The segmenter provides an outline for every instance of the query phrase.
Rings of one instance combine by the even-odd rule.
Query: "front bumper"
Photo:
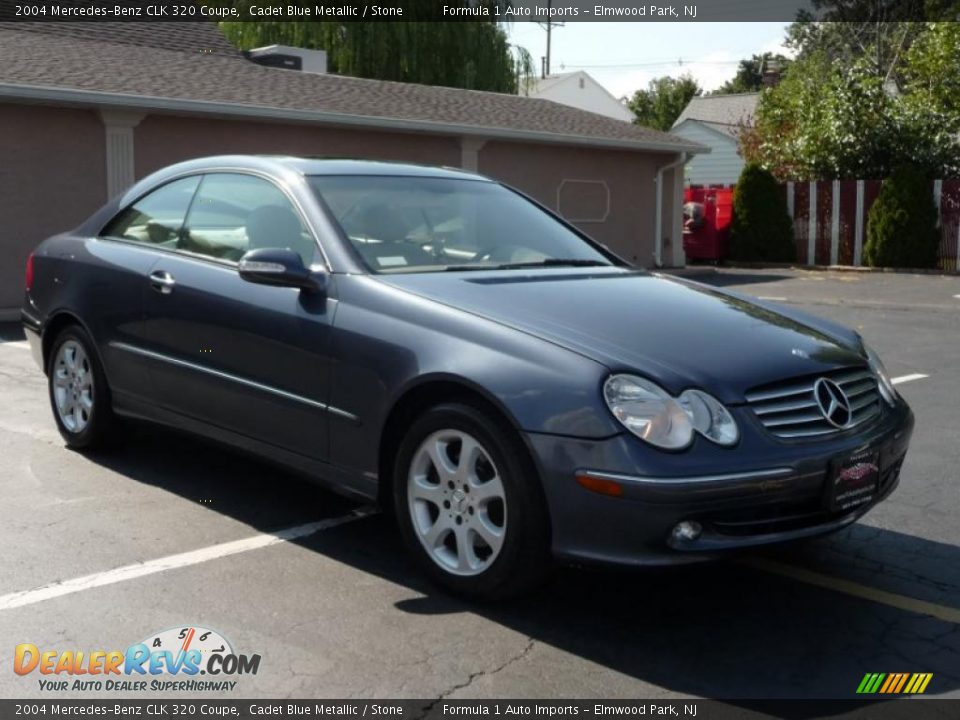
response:
[[[602,440],[588,440],[531,433],[525,435],[540,470],[551,515],[553,552],[559,559],[635,565],[671,564],[706,559],[724,552],[829,533],[852,523],[895,490],[915,420],[909,407],[901,400],[868,428],[820,442],[783,442],[754,428],[735,449],[721,449],[699,438],[689,452],[672,454],[659,451],[626,434]],[[826,507],[826,485],[831,462],[867,450],[879,451],[880,483],[876,499],[851,511],[836,513]],[[624,488],[620,498],[590,492],[574,480],[579,471],[615,480]],[[695,540],[678,540],[670,533],[679,522],[693,520],[704,528]]]

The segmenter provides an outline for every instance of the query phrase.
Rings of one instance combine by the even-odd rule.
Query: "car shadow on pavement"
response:
[[[851,698],[867,672],[934,672],[927,696],[937,696],[960,689],[960,625],[761,571],[737,560],[639,571],[589,568],[560,568],[546,586],[528,597],[487,605],[449,596],[427,583],[404,551],[393,523],[381,514],[292,541],[312,551],[411,590],[414,596],[383,608],[414,614],[474,613],[540,642],[619,673],[680,694],[740,701],[763,698]],[[344,514],[356,506],[299,477],[243,455],[163,428],[135,424],[113,452],[87,455],[93,461],[135,480],[192,500],[263,532]],[[856,526],[832,537],[773,553],[776,558],[838,576],[853,567],[855,580],[909,596],[912,588],[925,587],[928,599],[953,608],[960,608],[960,548],[888,530]],[[542,676],[543,668],[515,666],[509,671]],[[595,687],[594,696],[607,697],[611,688]],[[355,591],[368,595],[370,586],[366,580]]]
[[[4,322],[0,324],[0,343],[13,341],[13,342],[25,340],[24,332],[20,323],[10,323]]]

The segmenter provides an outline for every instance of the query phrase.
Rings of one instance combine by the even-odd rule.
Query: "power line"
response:
[[[739,65],[739,60],[724,61],[712,60],[685,60],[681,58],[675,60],[635,63],[590,64],[573,64],[561,63],[561,69],[573,68],[580,69],[612,69],[621,68],[625,69],[651,67],[661,67],[676,66],[680,67],[688,65]]]

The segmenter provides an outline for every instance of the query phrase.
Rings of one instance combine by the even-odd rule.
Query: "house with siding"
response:
[[[111,22],[0,23],[0,254],[0,319],[16,319],[22,298],[23,267],[30,250],[49,235],[73,228],[111,198],[157,168],[197,156],[254,153],[363,158],[457,167],[479,172],[516,187],[563,216],[628,261],[642,267],[683,265],[682,222],[683,162],[707,149],[684,138],[539,98],[346,77],[320,72],[258,64],[232,47],[214,23]]]
[[[744,162],[738,151],[738,135],[741,125],[752,125],[760,93],[743,93],[697,97],[692,99],[673,125],[671,133],[683,139],[709,147],[712,152],[695,157],[686,167],[686,180],[688,184],[708,185],[713,184],[731,185],[736,182],[743,168]]]
[[[521,92],[529,97],[541,98],[602,115],[625,122],[632,122],[636,119],[634,113],[590,75],[582,70],[560,74],[554,74],[533,81],[529,87],[521,88]]]

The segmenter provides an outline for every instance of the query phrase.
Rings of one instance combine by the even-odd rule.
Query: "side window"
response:
[[[181,229],[191,201],[200,182],[200,177],[188,177],[166,184],[143,197],[120,212],[102,231],[101,236],[121,238],[141,243],[173,248],[177,247]]]
[[[187,251],[236,262],[248,250],[264,248],[287,248],[299,253],[307,266],[314,261],[317,248],[315,241],[286,195],[269,181],[248,175],[220,173],[205,175],[187,218],[180,247]]]

